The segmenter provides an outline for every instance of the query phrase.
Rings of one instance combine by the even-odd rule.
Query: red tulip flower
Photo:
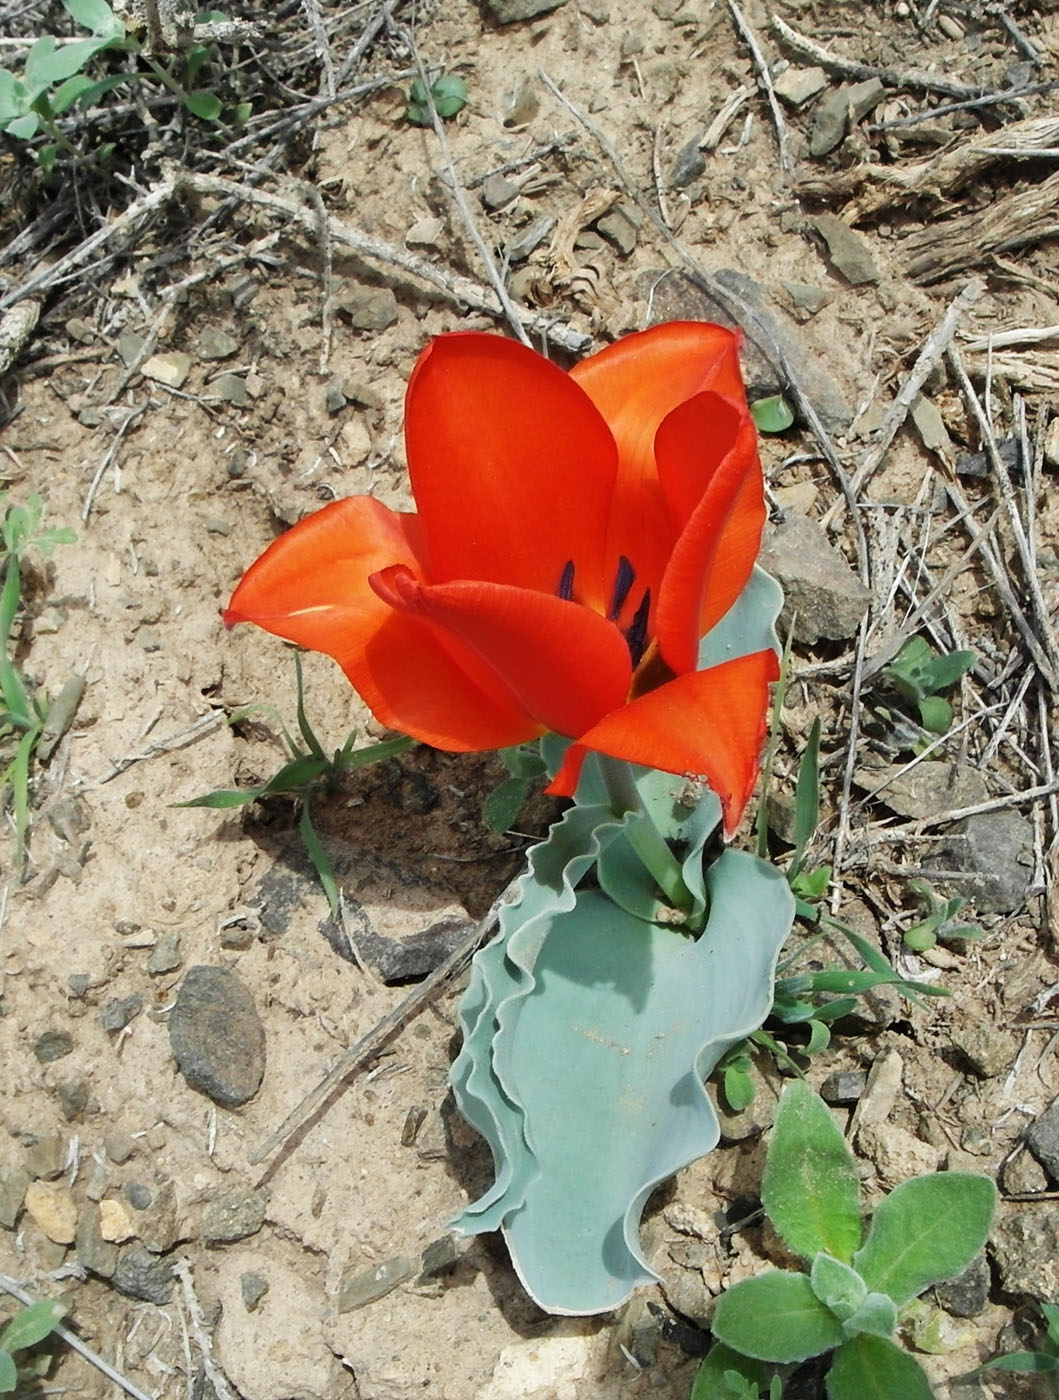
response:
[[[624,338],[566,373],[525,346],[493,335],[459,332],[435,339],[420,356],[407,389],[405,430],[410,479],[419,513],[397,513],[367,495],[335,502],[303,520],[269,547],[243,577],[224,616],[227,625],[246,621],[335,659],[381,723],[443,750],[468,751],[514,746],[552,731],[574,740],[549,792],[572,796],[586,752],[593,751],[664,771],[703,776],[721,800],[726,834],[733,834],[755,783],[776,656],[770,649],[697,671],[699,640],[723,617],[746,585],[758,553],[765,514],[761,470],[732,332],[703,323],[671,323]]]

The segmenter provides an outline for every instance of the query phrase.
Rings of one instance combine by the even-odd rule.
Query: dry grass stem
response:
[[[735,0],[728,0],[728,5],[737,29],[750,51],[759,83],[768,102],[776,135],[781,169],[788,175],[793,174],[794,164],[789,152],[787,129],[783,114],[774,90],[769,69],[755,34]]]

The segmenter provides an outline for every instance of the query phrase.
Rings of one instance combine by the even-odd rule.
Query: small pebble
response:
[[[184,352],[169,352],[150,356],[142,366],[140,372],[145,377],[173,389],[181,389],[188,377],[193,363],[191,356]]]
[[[131,1181],[126,1184],[124,1191],[125,1197],[133,1208],[141,1211],[146,1209],[150,1206],[152,1199],[152,1194],[148,1187],[139,1182]]]
[[[88,1106],[89,1098],[89,1085],[87,1080],[78,1078],[62,1082],[57,1086],[56,1091],[64,1117],[71,1122],[77,1121],[84,1113]]]
[[[78,1216],[77,1207],[70,1189],[64,1184],[40,1181],[32,1181],[26,1189],[24,1200],[25,1209],[47,1238],[58,1244],[68,1245],[73,1243],[76,1235]]]
[[[227,1193],[209,1203],[203,1215],[202,1238],[208,1244],[231,1243],[259,1233],[263,1225],[270,1194],[265,1188],[244,1193],[238,1192]]]
[[[238,352],[239,342],[227,332],[207,326],[201,333],[196,344],[196,352],[203,360],[220,360],[230,358]]]
[[[254,1312],[269,1289],[268,1281],[258,1273],[252,1272],[242,1273],[240,1280],[242,1297],[245,1308],[249,1312]]]
[[[828,1076],[821,1085],[820,1093],[825,1102],[834,1105],[847,1105],[859,1101],[865,1090],[868,1074],[864,1071],[838,1071]]]
[[[333,384],[328,386],[325,396],[325,407],[327,412],[332,415],[339,413],[347,406],[348,401],[342,390],[338,385]]]
[[[100,1009],[99,1018],[104,1029],[113,1032],[122,1030],[141,1012],[143,1004],[142,999],[138,994],[134,993],[124,998],[109,998]]]
[[[71,1053],[73,1049],[73,1040],[67,1031],[48,1031],[38,1037],[34,1044],[34,1055],[41,1064],[51,1063],[63,1058]]]
[[[410,1280],[416,1275],[417,1269],[412,1260],[405,1255],[399,1255],[342,1277],[339,1285],[337,1308],[338,1313],[346,1313],[363,1307],[384,1297],[401,1284]]]
[[[181,933],[173,931],[162,935],[154,946],[145,966],[150,975],[159,975],[170,972],[180,967],[182,959],[181,952]]]
[[[130,1216],[122,1202],[112,1198],[106,1198],[99,1203],[100,1234],[105,1241],[118,1244],[123,1243],[135,1236],[136,1229]]]
[[[121,1252],[112,1277],[115,1287],[128,1296],[161,1306],[169,1302],[173,1291],[173,1278],[172,1267],[169,1261],[151,1254],[141,1245],[128,1247]]]
[[[68,1143],[65,1137],[58,1135],[49,1135],[39,1139],[27,1148],[24,1160],[25,1169],[33,1179],[54,1179],[61,1175],[66,1167],[68,1152]]]
[[[247,379],[237,374],[224,372],[211,381],[210,388],[224,401],[238,407],[245,406],[249,401],[249,388]]]
[[[136,1141],[130,1134],[119,1129],[111,1132],[104,1140],[104,1149],[109,1159],[114,1163],[120,1165],[128,1161],[136,1153]]]

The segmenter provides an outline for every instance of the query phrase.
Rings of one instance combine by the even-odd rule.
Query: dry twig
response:
[[[788,149],[788,136],[785,120],[774,90],[769,69],[755,34],[735,0],[728,0],[729,9],[740,34],[750,51],[759,82],[768,102],[776,134],[781,169],[789,176],[795,168]]]
[[[994,201],[984,209],[927,225],[907,239],[902,246],[907,275],[915,281],[930,283],[978,265],[990,255],[1059,235],[1059,171],[1040,183],[1018,190]]]

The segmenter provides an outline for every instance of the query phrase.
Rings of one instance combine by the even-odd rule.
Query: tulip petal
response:
[[[493,335],[459,332],[434,340],[421,355],[410,380],[406,403],[406,443],[410,477],[424,532],[428,576],[435,582],[472,578],[556,594],[568,562],[573,562],[573,597],[605,613],[603,566],[606,525],[617,467],[616,449],[608,427],[585,393],[562,371],[529,348]]]
[[[436,585],[422,585],[407,568],[395,567],[373,577],[372,586],[394,609],[430,624],[471,649],[534,720],[554,732],[576,737],[627,699],[632,669],[628,645],[616,626],[588,608],[545,594],[499,584],[462,581]]]
[[[732,660],[707,670],[681,676],[608,715],[570,747],[548,793],[572,797],[586,752],[591,750],[671,773],[703,776],[722,803],[725,835],[730,838],[737,828],[756,781],[765,733],[769,683],[778,678],[778,660],[771,649]]]
[[[442,642],[428,624],[395,612],[370,589],[369,575],[396,563],[418,571],[419,543],[417,517],[395,513],[370,497],[355,497],[334,503],[306,518],[274,542],[247,571],[223,616],[227,626],[249,621],[274,634],[334,657],[381,724],[438,747],[458,751],[510,746],[535,737],[541,729],[495,680],[475,657]]]
[[[654,452],[655,436],[663,420],[680,404],[708,389],[741,406],[746,405],[738,358],[739,336],[723,327],[697,322],[671,322],[625,337],[575,366],[570,375],[598,408],[618,443],[619,471],[609,523],[606,568],[612,578],[622,555],[632,562],[642,586],[652,588],[655,600],[675,534],[658,479]]]
[[[695,670],[700,639],[724,616],[746,585],[758,554],[766,514],[755,427],[749,413],[708,392],[689,399],[664,420],[655,439],[659,476],[676,519],[685,521],[665,570],[654,616],[654,634],[665,661],[679,675]]]

